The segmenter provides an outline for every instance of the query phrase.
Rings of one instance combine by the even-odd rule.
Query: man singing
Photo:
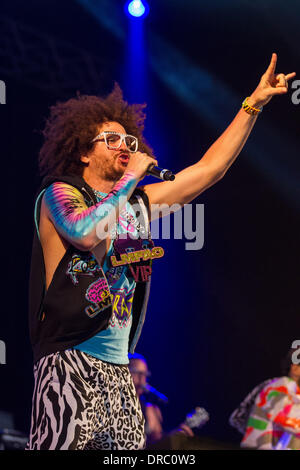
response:
[[[270,64],[256,89],[244,102],[240,110],[230,125],[198,162],[178,173],[175,180],[156,183],[137,188],[137,184],[145,176],[149,166],[158,164],[143,136],[143,106],[126,104],[117,85],[109,97],[81,96],[53,106],[44,130],[44,142],[39,155],[40,172],[44,179],[35,204],[35,232],[33,244],[30,283],[30,333],[33,350],[35,384],[33,397],[31,431],[27,449],[125,449],[132,450],[145,448],[144,419],[128,367],[128,350],[133,353],[141,332],[146,310],[152,267],[162,255],[162,249],[155,247],[150,237],[148,227],[152,204],[185,205],[221,179],[240,153],[262,109],[273,96],[287,93],[288,82],[295,74],[275,74],[277,56],[273,54]]]

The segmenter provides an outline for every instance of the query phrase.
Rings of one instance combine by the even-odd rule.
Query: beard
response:
[[[106,161],[101,163],[97,163],[96,170],[98,175],[105,178],[107,181],[111,181],[113,182],[117,181],[122,177],[124,173],[126,168],[123,168],[119,165],[117,165],[117,158],[116,158],[112,161]]]

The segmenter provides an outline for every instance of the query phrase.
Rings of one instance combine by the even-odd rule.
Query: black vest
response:
[[[97,200],[91,187],[80,177],[75,175],[62,177],[47,177],[43,182],[36,199],[35,214],[35,227],[32,251],[29,292],[29,326],[34,362],[46,355],[73,347],[90,338],[99,332],[107,328],[112,312],[111,304],[103,308],[98,314],[96,304],[92,305],[86,295],[87,292],[97,288],[97,282],[103,276],[103,272],[92,253],[81,251],[70,245],[57,266],[51,282],[46,292],[44,257],[38,231],[42,196],[45,189],[55,181],[60,181],[71,185],[79,190],[82,194],[88,207],[96,204]],[[133,353],[141,332],[144,321],[149,293],[150,283],[150,279],[144,282],[137,282],[132,307],[132,325],[129,340],[129,351]],[[149,220],[149,202],[145,192],[136,188],[128,202],[140,205],[139,221],[144,213],[144,226],[148,228]],[[148,265],[151,261],[141,263]],[[76,265],[76,269],[71,268]]]

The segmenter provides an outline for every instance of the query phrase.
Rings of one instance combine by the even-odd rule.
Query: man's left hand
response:
[[[259,84],[248,100],[248,104],[253,107],[261,107],[265,105],[270,101],[273,96],[278,95],[286,94],[288,90],[288,81],[292,78],[296,76],[295,72],[287,74],[280,73],[275,75],[275,71],[277,60],[277,54],[273,52],[272,56],[271,61],[267,70],[262,76]]]

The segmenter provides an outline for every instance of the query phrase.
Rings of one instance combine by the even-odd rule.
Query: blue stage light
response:
[[[144,0],[143,2],[140,0],[133,0],[129,2],[127,2],[127,9],[130,15],[136,17],[136,18],[145,16],[148,14],[149,8],[146,2]]]

